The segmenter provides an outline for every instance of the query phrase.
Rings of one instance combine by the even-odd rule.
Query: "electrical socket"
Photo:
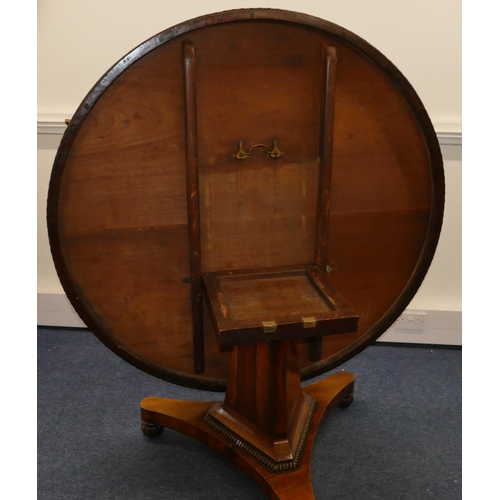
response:
[[[403,313],[398,319],[395,323],[393,327],[400,329],[405,329],[422,330],[426,328],[426,313]]]

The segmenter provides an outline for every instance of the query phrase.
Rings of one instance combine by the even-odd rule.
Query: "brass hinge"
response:
[[[316,321],[315,317],[303,317],[302,319],[304,328],[315,328],[316,326]]]
[[[277,323],[274,321],[262,321],[262,325],[265,333],[271,333],[276,331],[277,327]]]

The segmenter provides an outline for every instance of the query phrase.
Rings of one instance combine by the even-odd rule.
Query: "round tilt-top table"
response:
[[[444,176],[439,144],[425,108],[409,82],[387,58],[358,36],[332,23],[303,14],[271,9],[243,9],[204,16],[167,29],[141,44],[108,70],[90,91],[70,121],[57,153],[50,182],[47,213],[49,238],[56,269],[67,296],[86,325],[110,349],[136,367],[163,380],[198,389],[226,391],[224,403],[179,402],[147,397],[141,404],[144,434],[154,438],[165,426],[190,434],[233,460],[260,484],[272,499],[313,498],[308,464],[316,428],[327,410],[352,403],[353,374],[342,371],[303,389],[300,382],[334,369],[375,341],[402,313],[422,283],[437,246],[444,208]]]

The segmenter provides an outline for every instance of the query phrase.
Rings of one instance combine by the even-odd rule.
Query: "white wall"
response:
[[[45,226],[45,201],[51,166],[64,128],[63,119],[70,118],[87,93],[108,68],[133,48],[155,34],[177,23],[208,13],[243,7],[268,7],[299,11],[329,20],[354,32],[376,47],[398,67],[413,85],[426,107],[440,139],[445,165],[447,192],[444,226],[435,259],[421,288],[410,305],[410,309],[429,311],[440,318],[451,318],[452,341],[448,331],[447,341],[430,328],[423,342],[459,343],[461,308],[461,113],[462,92],[461,85],[461,2],[453,0],[430,1],[389,0],[317,1],[278,0],[254,2],[215,0],[208,2],[174,2],[162,0],[144,0],[140,3],[121,0],[87,0],[83,2],[45,0],[38,3],[38,274],[39,324],[81,325],[65,299],[51,260]],[[405,341],[398,332],[389,331],[383,339]]]

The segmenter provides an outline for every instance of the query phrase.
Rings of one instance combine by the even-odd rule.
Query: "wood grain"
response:
[[[424,278],[437,245],[444,207],[444,176],[438,142],[424,106],[407,80],[384,56],[366,42],[339,26],[306,15],[270,9],[244,9],[192,20],[154,36],[115,64],[87,95],[68,125],[55,160],[49,188],[47,212],[50,244],[58,275],[72,305],[92,331],[109,347],[127,361],[153,375],[191,387],[223,390],[228,376],[230,355],[219,351],[215,337],[204,320],[205,372],[197,375],[193,363],[193,320],[191,287],[184,280],[191,277],[189,212],[186,196],[186,110],[182,44],[189,41],[196,50],[196,107],[200,226],[201,272],[263,267],[314,264],[316,252],[318,185],[321,179],[320,138],[325,125],[324,104],[325,77],[324,46],[336,48],[334,111],[333,135],[326,133],[332,146],[331,175],[327,243],[321,260],[333,270],[326,277],[359,315],[358,332],[324,336],[320,359],[310,359],[307,339],[298,346],[303,380],[334,368],[370,344],[388,328],[410,302]],[[260,147],[245,161],[234,159],[240,138],[247,144],[271,144],[275,136],[285,156],[271,160]]]
[[[193,354],[194,372],[199,375],[205,371],[204,350],[202,290],[201,263],[200,210],[199,183],[198,154],[197,113],[195,52],[193,44],[189,41],[184,41],[182,45],[184,85],[185,135],[186,153],[186,186],[190,252],[190,276],[193,331]]]
[[[287,473],[274,473],[270,471],[258,461],[249,456],[241,447],[237,446],[205,422],[205,415],[213,405],[219,403],[168,400],[156,397],[145,398],[141,403],[141,415],[143,422],[169,428],[185,434],[204,443],[212,449],[232,461],[245,473],[253,478],[271,500],[315,500],[311,479],[311,460],[314,441],[320,425],[324,418],[338,406],[340,402],[352,394],[354,383],[353,374],[342,370],[329,377],[304,388],[304,394],[318,402],[299,468]]]

